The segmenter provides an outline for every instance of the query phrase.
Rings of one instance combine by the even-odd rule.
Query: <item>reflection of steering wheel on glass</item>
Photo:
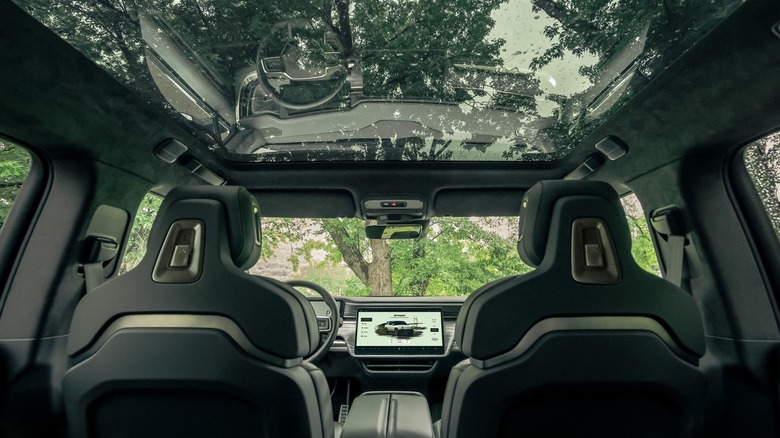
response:
[[[309,20],[291,20],[277,23],[259,45],[257,56],[258,84],[264,93],[284,108],[296,110],[307,110],[325,104],[338,94],[347,78],[348,74],[339,37],[323,27],[318,28]]]
[[[309,362],[315,362],[324,356],[330,349],[338,333],[338,330],[341,324],[341,318],[338,304],[330,293],[320,285],[309,281],[301,280],[290,280],[286,282],[289,286],[296,288],[300,287],[312,290],[321,297],[330,310],[330,315],[327,317],[317,317],[318,321],[319,331],[321,335],[320,346],[310,355],[304,359]]]

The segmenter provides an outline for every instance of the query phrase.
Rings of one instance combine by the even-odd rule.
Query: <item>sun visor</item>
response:
[[[454,216],[458,217],[475,216],[518,216],[519,214],[524,191],[515,189],[505,189],[453,190],[440,190],[435,197],[433,209],[436,216]]]
[[[309,191],[283,191],[251,191],[258,201],[262,216],[267,217],[327,218],[344,217],[356,217],[356,205],[353,197],[349,192],[337,190]]]

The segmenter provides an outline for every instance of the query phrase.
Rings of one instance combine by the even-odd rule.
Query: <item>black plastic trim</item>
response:
[[[24,143],[8,139],[15,144],[22,147],[29,153],[31,160],[29,172],[15,200],[12,208],[0,232],[0,278],[5,279],[0,285],[0,317],[2,317],[2,312],[20,260],[20,256],[27,244],[43,207],[43,201],[51,188],[51,177],[52,171],[50,162]]]
[[[738,149],[726,162],[727,169],[724,170],[725,187],[741,223],[748,242],[754,255],[758,269],[761,273],[762,279],[768,290],[776,323],[780,329],[780,310],[777,305],[780,300],[780,240],[775,233],[770,220],[766,212],[763,208],[763,203],[748,172],[744,163],[744,155],[747,148],[753,142],[749,142]],[[754,208],[761,205],[760,209]]]

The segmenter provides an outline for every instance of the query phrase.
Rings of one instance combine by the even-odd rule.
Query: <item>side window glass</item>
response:
[[[780,132],[776,132],[751,143],[746,147],[744,155],[744,163],[771,223],[776,235],[780,237]]]
[[[119,272],[120,275],[125,273],[136,267],[145,254],[147,242],[151,228],[161,204],[163,197],[149,192],[143,199],[136,214],[127,242],[127,244]]]
[[[656,275],[661,276],[660,266],[649,229],[646,217],[639,201],[633,193],[622,197],[621,200],[626,216],[632,240],[632,254],[638,264],[647,271]]]
[[[0,138],[0,233],[25,179],[29,173],[31,162],[30,154],[23,148],[7,140]]]

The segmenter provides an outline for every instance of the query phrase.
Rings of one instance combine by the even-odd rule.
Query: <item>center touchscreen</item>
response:
[[[444,355],[444,345],[442,325],[442,309],[424,308],[372,309],[364,308],[357,311],[357,328],[355,348],[355,355]]]

